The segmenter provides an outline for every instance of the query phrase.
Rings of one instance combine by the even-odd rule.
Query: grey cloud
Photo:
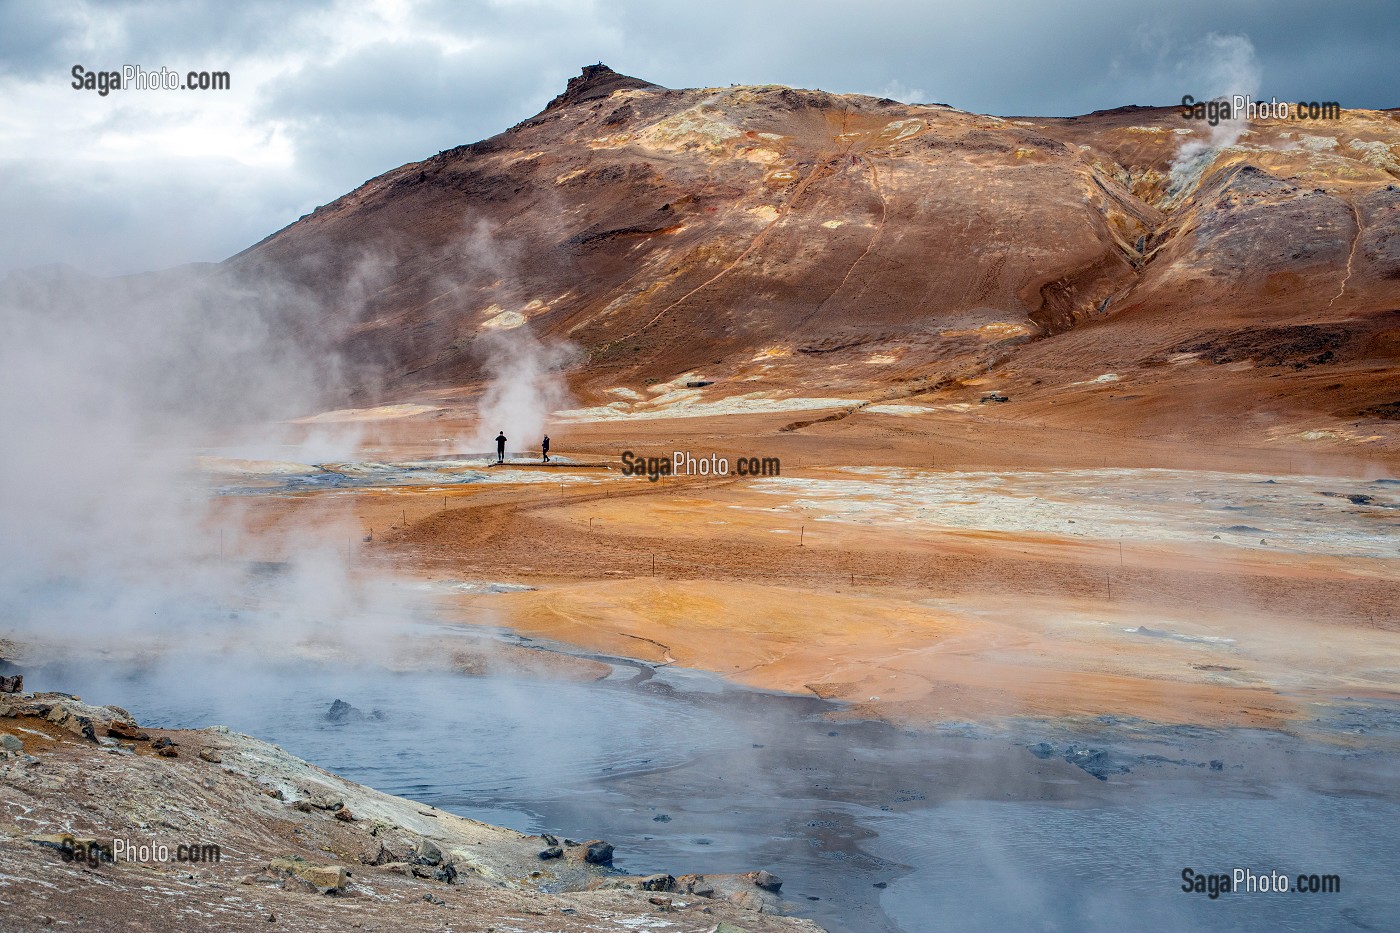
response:
[[[38,165],[0,161],[0,214],[21,220],[0,225],[0,256],[10,260],[0,267],[0,272],[44,264],[63,264],[103,275],[165,268],[193,261],[217,261],[257,241],[296,216],[308,187],[303,180],[280,173],[274,175],[230,161],[190,163],[156,161],[96,166],[66,160]]]
[[[1206,92],[1204,67],[1192,64],[1208,34],[1246,36],[1255,51],[1262,94],[1288,100],[1339,100],[1346,108],[1400,106],[1400,22],[1390,3],[1373,0],[1321,9],[1303,0],[1183,0],[1168,11],[1135,3],[1033,3],[761,2],[728,0],[700,3],[428,0],[409,9],[407,37],[388,35],[337,57],[332,40],[348,27],[364,27],[368,9],[345,2],[302,5],[138,2],[71,6],[0,4],[0,100],[29,81],[64,82],[76,54],[91,57],[93,67],[129,60],[147,66],[228,68],[236,80],[268,79],[256,104],[257,119],[282,128],[294,146],[294,171],[192,163],[172,172],[128,172],[104,185],[64,176],[72,167],[37,159],[0,178],[0,202],[34,234],[4,233],[0,272],[67,252],[98,260],[101,268],[132,270],[155,264],[224,257],[385,170],[493,134],[541,109],[581,65],[600,60],[623,72],[674,87],[768,82],[878,95],[889,88],[919,89],[924,99],[1000,115],[1068,115],[1132,103],[1165,105]],[[165,210],[202,203],[203,210],[188,215],[184,240],[153,252],[137,234],[169,224]],[[108,127],[150,118],[113,108]],[[90,29],[92,20],[117,23],[116,28]]]

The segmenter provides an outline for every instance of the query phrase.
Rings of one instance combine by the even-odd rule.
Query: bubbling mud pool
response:
[[[1265,732],[1211,730],[1111,720],[944,726],[921,731],[831,718],[834,706],[811,699],[737,689],[708,674],[611,658],[613,676],[592,682],[409,672],[306,662],[268,665],[186,656],[138,668],[93,661],[56,663],[29,672],[30,688],[62,690],[127,707],[143,723],[171,729],[226,724],[369,786],[517,830],[606,839],[618,847],[617,868],[630,873],[771,870],[784,879],[783,895],[798,911],[837,931],[1035,930],[1398,928],[1400,798],[1392,780],[1400,760],[1400,712],[1359,704],[1323,726],[1346,736],[1363,729],[1377,738],[1364,750]],[[1341,875],[1341,894],[1228,895],[1218,900],[1181,891],[1181,869],[1226,873],[1235,867]],[[383,716],[336,723],[325,716],[335,698]]]

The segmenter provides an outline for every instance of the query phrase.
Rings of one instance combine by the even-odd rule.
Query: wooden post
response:
[[[654,577],[655,575],[655,556],[654,551],[651,555],[651,576]]]
[[[805,525],[802,525],[800,531],[799,547],[803,546],[805,539]]]
[[[1111,601],[1111,574],[1106,573],[1107,598]]]

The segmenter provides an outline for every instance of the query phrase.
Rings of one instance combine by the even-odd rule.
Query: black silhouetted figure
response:
[[[549,454],[550,440],[547,434],[543,438],[541,446],[542,452],[543,462],[550,462]]]
[[[497,463],[503,463],[505,450],[507,439],[502,431],[496,438],[497,453],[498,459]]]

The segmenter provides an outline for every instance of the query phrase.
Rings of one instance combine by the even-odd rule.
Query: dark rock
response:
[[[335,819],[345,822],[354,822],[356,818],[348,807],[343,806],[334,812]]]
[[[1219,760],[1210,760],[1209,765],[1210,769],[1214,771],[1222,771],[1224,767],[1223,761]]]
[[[1128,774],[1131,770],[1129,766],[1116,759],[1109,753],[1101,749],[1083,748],[1072,745],[1066,748],[1063,757],[1065,761],[1078,767],[1101,781],[1106,781],[1111,774]]]
[[[94,723],[90,717],[76,714],[68,717],[63,724],[65,728],[95,743],[99,741]]]
[[[23,675],[17,674],[16,675],[0,676],[0,693],[18,693],[23,692]]]
[[[666,823],[671,821],[671,816],[664,814],[660,814],[653,817],[654,822]]]
[[[1043,760],[1048,759],[1054,756],[1055,750],[1054,746],[1046,742],[1041,742],[1034,745],[1028,746],[1028,750],[1036,757]]]
[[[541,839],[545,842],[547,846],[554,847],[559,845],[559,841],[558,838],[548,833],[541,834]]]
[[[889,886],[887,882],[882,881],[880,882],[875,882],[872,886],[878,889],[885,889]]]
[[[608,866],[612,864],[614,849],[612,845],[600,840],[596,840],[585,843],[584,861],[593,864]]]
[[[433,875],[434,880],[447,884],[454,884],[458,877],[458,871],[452,863],[448,862],[443,864],[437,868]]]
[[[783,883],[779,877],[765,870],[760,870],[752,873],[745,876],[757,887],[764,890],[776,893],[780,890]]]
[[[329,721],[336,722],[361,721],[365,719],[364,713],[350,704],[340,699],[335,699],[324,717]]]
[[[675,890],[676,879],[668,874],[662,873],[649,876],[643,879],[640,886],[642,891],[663,892],[669,892]]]
[[[563,856],[563,849],[556,845],[553,845],[540,851],[537,857],[541,860],[547,860],[559,858]]]

